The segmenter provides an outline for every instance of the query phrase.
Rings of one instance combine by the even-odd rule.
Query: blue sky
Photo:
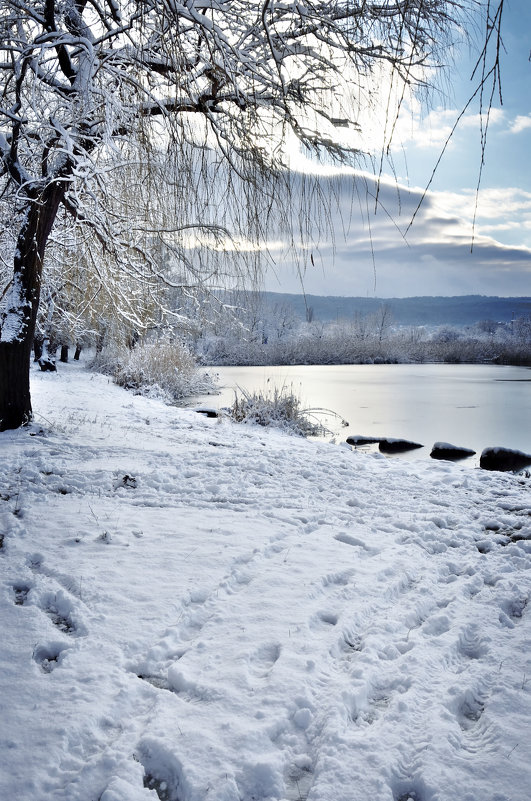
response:
[[[320,247],[311,250],[316,267],[311,266],[309,253],[303,253],[304,290],[310,294],[379,296],[384,297],[440,294],[531,295],[531,0],[505,0],[503,18],[502,88],[503,106],[495,96],[491,117],[479,196],[475,231],[472,224],[481,157],[481,137],[477,103],[470,106],[447,147],[425,201],[405,240],[403,236],[413,211],[428,182],[448,134],[476,85],[469,80],[475,59],[466,45],[456,55],[456,61],[440,91],[432,95],[429,113],[423,113],[412,101],[408,114],[403,117],[393,141],[393,166],[400,190],[399,200],[390,164],[385,164],[380,196],[382,208],[375,216],[369,212],[363,196],[367,185],[371,194],[374,188],[370,178],[345,173],[337,180],[343,217],[351,220],[346,236],[338,223],[335,238],[321,241]],[[301,283],[288,255],[278,253],[276,273],[268,276],[265,287],[274,291],[301,292]],[[358,208],[352,199],[355,190],[363,197]]]

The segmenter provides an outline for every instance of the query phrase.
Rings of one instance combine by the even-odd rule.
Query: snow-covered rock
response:
[[[380,437],[376,437],[363,435],[350,435],[346,440],[347,443],[354,446],[360,446],[379,443],[382,439]]]
[[[424,447],[422,444],[405,439],[395,438],[381,438],[379,441],[379,450],[385,453],[398,453],[408,451]]]
[[[521,469],[531,464],[531,455],[520,451],[501,447],[491,447],[483,449],[480,459],[480,467],[487,470],[508,471]]]
[[[430,453],[431,458],[438,459],[457,460],[469,457],[475,455],[475,451],[471,449],[460,446],[458,446],[445,442],[435,442]]]

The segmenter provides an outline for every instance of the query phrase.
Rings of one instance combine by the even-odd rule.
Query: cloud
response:
[[[267,289],[289,292],[302,292],[302,286],[296,270],[305,267],[304,290],[310,294],[380,296],[485,294],[490,295],[528,295],[531,287],[531,247],[500,242],[491,235],[495,231],[481,227],[483,219],[502,232],[502,226],[514,232],[518,220],[531,214],[531,195],[517,189],[487,190],[480,209],[482,215],[474,232],[472,225],[475,196],[474,190],[427,194],[414,223],[404,239],[404,233],[423,192],[417,188],[398,187],[385,177],[380,186],[380,211],[375,215],[371,212],[374,203],[365,204],[362,199],[352,208],[353,193],[367,191],[372,201],[375,191],[375,177],[349,175],[341,180],[337,208],[329,207],[334,219],[351,219],[346,233],[337,225],[335,241],[321,241],[319,249],[313,250],[315,269],[310,264],[309,254],[302,252],[297,263],[288,256],[276,264],[276,273],[281,279],[266,281]]]
[[[484,294],[501,295],[529,295],[531,284],[531,193],[516,187],[482,189],[476,197],[475,189],[424,192],[423,188],[398,184],[392,176],[384,175],[378,180],[370,172],[326,166],[318,172],[301,158],[298,172],[292,173],[291,196],[283,208],[286,218],[272,215],[264,229],[267,242],[221,240],[208,243],[231,257],[231,252],[250,253],[261,249],[272,267],[264,285],[271,290],[287,292],[307,292],[311,294],[381,296]],[[303,200],[313,208],[312,219],[299,218],[298,207]],[[422,198],[422,203],[411,228],[411,220]],[[194,240],[189,246],[196,249],[203,243]],[[288,230],[287,220],[292,220],[293,229]],[[305,275],[301,286],[301,272]]]
[[[467,225],[470,231],[474,217],[476,233],[480,234],[496,230],[500,233],[513,232],[512,242],[519,240],[520,244],[531,246],[531,238],[527,232],[531,227],[531,193],[517,187],[479,189],[478,193],[472,189],[464,189],[460,191],[441,191],[430,194],[430,208],[437,208],[444,214],[457,218],[462,226]]]
[[[509,133],[516,134],[520,133],[525,130],[531,128],[531,114],[526,116],[524,115],[518,115],[511,124],[509,129]]]
[[[441,150],[449,139],[451,144],[452,131],[457,125],[454,137],[460,130],[473,129],[479,132],[484,128],[488,121],[489,126],[501,125],[505,118],[504,110],[493,107],[488,114],[466,113],[460,116],[462,112],[458,109],[447,109],[439,108],[433,109],[426,115],[422,115],[420,107],[413,107],[406,110],[402,115],[396,127],[394,144],[398,145]]]

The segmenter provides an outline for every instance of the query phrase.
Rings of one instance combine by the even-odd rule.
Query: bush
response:
[[[229,416],[237,422],[254,423],[263,426],[273,426],[290,433],[302,436],[322,435],[332,433],[319,419],[321,415],[326,416],[339,417],[333,412],[321,409],[308,409],[302,408],[300,399],[293,391],[292,387],[282,386],[279,390],[276,386],[264,391],[249,392],[241,388],[235,394],[235,400],[229,411]]]
[[[194,357],[181,342],[158,342],[138,344],[133,350],[123,347],[109,347],[95,357],[91,366],[99,371],[112,376],[116,384],[141,394],[173,402],[195,394],[206,394],[216,390],[212,376],[202,372],[198,368]]]

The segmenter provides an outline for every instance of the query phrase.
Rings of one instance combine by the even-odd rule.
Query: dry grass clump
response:
[[[251,392],[239,387],[232,405],[228,411],[230,417],[237,422],[252,423],[264,426],[271,426],[279,428],[287,432],[301,436],[321,435],[329,432],[327,428],[319,421],[318,416],[322,412],[333,415],[325,410],[303,408],[299,397],[294,392],[292,387],[281,387],[273,386],[264,391],[260,390]]]
[[[204,394],[214,391],[214,383],[211,376],[198,369],[195,359],[186,346],[179,342],[161,342],[139,343],[135,348],[117,347],[107,348],[93,360],[92,366],[101,372],[113,376],[115,383],[138,393],[175,402],[194,394]]]

